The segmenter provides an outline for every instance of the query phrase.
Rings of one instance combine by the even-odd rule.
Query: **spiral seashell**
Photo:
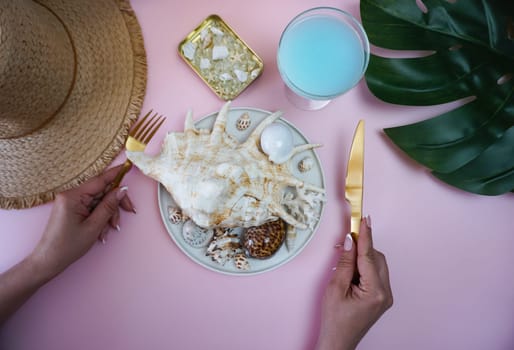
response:
[[[178,224],[183,222],[184,221],[184,217],[181,210],[179,208],[172,206],[168,206],[168,218],[172,224]]]
[[[189,220],[184,223],[182,230],[182,235],[185,241],[191,246],[195,248],[198,248],[207,246],[211,240],[214,234],[214,229],[208,229],[202,228],[196,225],[192,220]]]
[[[254,258],[261,259],[265,259],[270,257],[276,253],[284,241],[286,234],[286,223],[280,219],[275,221],[269,222],[259,226],[248,228],[244,233],[241,243],[247,255]]]
[[[314,162],[312,158],[310,157],[304,157],[298,164],[298,170],[301,172],[306,172],[310,170],[311,170],[314,165]]]
[[[187,113],[183,132],[168,133],[164,141],[160,155],[151,156],[143,152],[135,152],[127,151],[127,157],[145,174],[159,181],[171,195],[184,214],[198,225],[206,228],[225,227],[229,228],[258,226],[270,221],[280,218],[301,230],[313,227],[319,217],[320,204],[326,194],[324,188],[307,183],[297,176],[285,163],[301,152],[320,147],[316,144],[303,144],[291,147],[291,142],[285,147],[273,143],[277,124],[280,129],[289,130],[284,122],[278,122],[272,128],[268,128],[281,116],[281,112],[272,113],[259,122],[242,142],[227,132],[227,126],[230,102],[227,102],[218,113],[211,128],[196,129],[191,112]],[[295,194],[290,201],[284,201],[279,194],[287,190]],[[272,154],[280,159],[268,156]],[[266,135],[272,137],[269,141]]]
[[[244,253],[239,253],[234,256],[234,262],[237,269],[246,271],[250,269],[250,265],[246,256]]]
[[[214,235],[206,250],[206,256],[212,257],[210,258],[219,264],[224,265],[228,261],[235,259],[236,256],[243,253],[243,251],[238,234],[234,232],[229,228],[214,228]]]
[[[251,120],[249,115],[247,113],[243,113],[237,120],[236,123],[236,127],[239,131],[243,131],[247,129],[251,124]]]

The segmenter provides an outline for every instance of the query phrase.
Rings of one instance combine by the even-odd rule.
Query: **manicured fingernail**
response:
[[[116,225],[116,229],[119,233],[121,229],[120,228],[119,224]]]
[[[128,189],[128,187],[126,186],[124,186],[120,188],[119,187],[118,191],[116,195],[118,200],[120,200],[125,196]]]
[[[106,245],[104,244],[106,244],[106,239],[104,238],[101,239],[102,244]]]
[[[371,218],[369,214],[368,216],[366,216],[365,220],[366,222],[366,226],[367,224],[368,228],[371,228]]]
[[[137,211],[135,207],[132,207],[132,210],[134,214],[137,214]]]
[[[346,251],[350,251],[352,248],[353,244],[353,240],[351,234],[347,234],[344,242],[343,249]]]
[[[332,269],[332,271],[336,271],[337,267],[332,267],[331,271]]]

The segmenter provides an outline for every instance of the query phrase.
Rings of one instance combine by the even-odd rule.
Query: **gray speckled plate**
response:
[[[314,234],[318,226],[317,222],[312,230],[298,230],[294,248],[289,252],[285,244],[269,259],[262,260],[249,258],[250,270],[238,270],[232,260],[222,265],[216,262],[205,254],[206,248],[195,248],[186,243],[181,235],[183,223],[173,224],[168,217],[168,206],[175,206],[173,199],[163,186],[158,184],[158,199],[161,216],[164,224],[171,237],[182,251],[190,258],[197,263],[216,272],[235,275],[251,275],[265,272],[278,267],[291,260],[303,250]],[[256,126],[271,113],[267,111],[253,108],[231,108],[228,115],[226,128],[228,133],[236,138],[241,142],[245,140]],[[324,188],[324,177],[320,161],[314,150],[310,150],[295,155],[289,162],[290,169],[296,177],[308,183]],[[283,119],[278,120],[289,127],[292,132],[295,146],[309,143],[299,130]],[[211,129],[213,125],[218,112],[214,112],[195,123],[197,128]],[[248,113],[251,122],[249,127],[243,131],[236,129],[236,122],[243,113]],[[298,171],[298,164],[304,157],[311,157],[315,164],[309,171],[303,172]],[[318,210],[320,219],[324,205],[322,204]]]

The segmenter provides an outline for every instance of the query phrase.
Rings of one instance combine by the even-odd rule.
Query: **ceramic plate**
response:
[[[186,243],[181,235],[183,223],[175,224],[168,219],[168,206],[176,206],[172,198],[163,186],[158,184],[158,199],[161,216],[164,224],[171,237],[178,246],[187,256],[200,265],[217,272],[236,275],[249,275],[261,273],[277,268],[292,259],[300,253],[311,239],[318,226],[319,221],[315,224],[314,229],[298,230],[294,247],[290,252],[284,243],[272,257],[263,260],[249,258],[249,270],[239,270],[231,259],[222,265],[205,255],[207,247],[195,248]],[[228,133],[236,138],[241,142],[245,140],[253,130],[271,112],[253,108],[231,108],[228,115],[226,129]],[[289,162],[289,166],[293,174],[298,178],[308,183],[324,188],[324,177],[320,161],[313,149],[295,155]],[[292,130],[295,146],[309,143],[299,130],[286,120],[280,118],[278,122],[282,123]],[[218,113],[215,112],[194,123],[198,129],[211,129]],[[310,170],[302,172],[297,168],[300,161],[309,156],[314,163]],[[247,129],[241,130],[236,127],[238,120],[244,113],[249,116],[250,124]],[[323,203],[318,210],[320,219],[323,209]],[[243,229],[235,229],[234,232],[240,234]]]

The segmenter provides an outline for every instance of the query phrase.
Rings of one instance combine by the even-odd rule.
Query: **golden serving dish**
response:
[[[217,15],[210,15],[181,42],[178,47],[179,54],[184,60],[209,87],[223,100],[233,100],[256,79],[261,75],[263,68],[263,62],[251,48]]]

